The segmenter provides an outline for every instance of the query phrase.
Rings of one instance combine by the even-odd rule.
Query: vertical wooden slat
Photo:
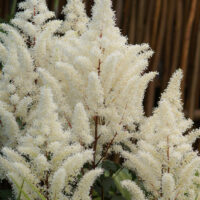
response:
[[[146,22],[145,29],[144,38],[144,42],[146,42],[150,43],[151,33],[152,33],[151,31],[152,27],[153,17],[152,18],[153,14],[155,5],[155,0],[149,0],[149,3],[147,11]]]
[[[5,19],[7,20],[9,15],[9,1],[4,1],[3,9],[4,7],[3,12],[4,10],[4,14],[3,14]]]
[[[153,17],[153,29],[152,34],[151,45],[154,50],[155,48],[156,45],[155,45],[157,37],[158,27],[160,15],[161,7],[161,2],[163,1],[159,0],[156,0],[155,13],[155,15]]]
[[[186,77],[187,73],[188,59],[189,48],[190,42],[191,32],[194,20],[196,9],[197,4],[197,0],[192,0],[192,3],[189,16],[187,23],[185,32],[184,36],[183,45],[182,51],[181,64],[180,64],[183,71],[184,77],[182,81],[182,98],[184,101],[185,84]]]
[[[166,18],[168,2],[166,1],[162,1],[162,5],[161,20],[160,22],[158,35],[157,40],[155,44],[156,46],[155,51],[156,49],[156,52],[154,56],[151,69],[152,71],[156,71],[156,70],[158,67],[161,56],[163,44],[166,25],[167,17]],[[155,91],[155,81],[153,82],[151,82],[149,86],[149,92],[147,98],[147,107],[146,112],[148,116],[152,113],[153,105],[154,107]]]
[[[3,18],[3,2],[4,1],[0,0],[0,17]]]
[[[192,80],[192,86],[190,92],[189,98],[191,99],[189,105],[188,114],[190,118],[194,118],[195,103],[197,87],[198,83],[198,77],[200,69],[200,23],[199,26],[198,35],[196,50],[196,54],[195,58],[194,69],[192,77],[193,77]]]
[[[162,72],[163,72],[162,84],[162,88],[163,90],[166,86],[169,78],[169,73],[172,62],[171,64],[171,58],[173,43],[172,45],[173,26],[175,10],[175,4],[174,0],[168,0],[169,4],[167,15],[167,23],[166,32],[165,44],[164,63]]]
[[[127,0],[124,2],[123,17],[123,22],[122,31],[123,35],[127,35],[128,30],[129,26],[129,19],[131,4],[131,0]]]
[[[200,7],[200,0],[197,4],[197,7],[195,16],[194,23],[191,35],[191,40],[189,58],[190,58],[188,64],[189,66],[193,66],[191,67],[189,67],[188,74],[191,74],[191,76],[188,76],[187,82],[185,82],[190,84],[187,84],[188,95],[186,101],[186,110],[188,111],[187,113],[190,118],[194,118],[194,111],[199,108],[198,103],[199,99],[198,86],[198,80],[200,69],[200,49],[199,51],[200,45],[200,11],[199,13]]]
[[[143,36],[144,38],[143,33],[145,31],[143,31],[145,27],[144,26],[145,10],[145,0],[139,0],[138,4],[138,8],[137,23],[137,30],[136,28],[137,33],[136,38],[137,43],[141,43],[143,40]]]
[[[123,0],[117,0],[116,5],[116,16],[117,20],[116,23],[118,27],[122,27],[121,26],[122,19],[121,21],[122,17],[123,4]]]
[[[136,27],[136,16],[137,2],[136,0],[132,0],[131,11],[130,20],[129,35],[128,33],[129,37],[129,41],[131,44],[135,43]]]
[[[176,16],[175,25],[175,30],[173,38],[174,38],[174,42],[173,40],[174,45],[172,57],[172,64],[170,76],[175,71],[178,66],[180,52],[181,40],[182,31],[183,23],[183,0],[177,0]]]

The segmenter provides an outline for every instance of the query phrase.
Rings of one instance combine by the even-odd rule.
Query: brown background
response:
[[[154,56],[151,60],[149,69],[159,71],[159,75],[154,82],[150,84],[145,100],[145,107],[147,115],[150,115],[153,107],[156,103],[160,94],[166,86],[172,73],[178,68],[182,68],[184,72],[184,79],[182,85],[182,89],[186,115],[190,117],[196,121],[200,121],[200,81],[199,77],[200,73],[200,0],[113,0],[113,7],[116,12],[117,20],[117,24],[120,28],[123,35],[127,35],[129,39],[129,42],[133,44],[147,42],[155,52]],[[4,19],[8,20],[15,0],[0,0],[0,17]],[[56,0],[48,0],[48,5],[51,10],[56,10],[57,15],[61,18],[60,11],[67,1],[63,0],[58,0],[58,6],[56,6]],[[87,11],[90,16],[91,5],[93,4],[93,0],[85,0]]]

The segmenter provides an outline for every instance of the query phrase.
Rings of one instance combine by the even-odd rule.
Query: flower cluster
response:
[[[154,111],[153,115],[145,120],[141,125],[139,133],[141,138],[137,145],[137,153],[123,151],[123,156],[127,159],[124,164],[129,168],[137,171],[138,175],[142,179],[146,189],[151,192],[156,199],[167,200],[189,200],[198,199],[200,191],[196,184],[194,184],[198,178],[194,175],[197,173],[200,166],[200,157],[193,151],[192,146],[193,143],[200,134],[200,130],[198,129],[189,132],[184,137],[184,133],[190,129],[192,125],[192,121],[184,118],[182,110],[182,105],[180,99],[181,95],[180,88],[182,73],[179,69],[172,77],[169,83],[168,87],[162,95],[158,106]],[[137,190],[138,190],[134,183],[124,181],[124,186],[130,190],[136,195],[138,194]],[[142,196],[135,199],[144,200],[144,195],[141,195]]]
[[[153,52],[147,44],[135,45],[129,45],[126,38],[121,35],[120,31],[115,25],[115,17],[112,9],[111,0],[96,0],[92,10],[92,18],[87,17],[83,2],[79,0],[69,0],[63,11],[65,17],[63,21],[55,19],[55,14],[47,9],[45,0],[26,0],[18,5],[20,10],[11,22],[12,25],[0,24],[0,60],[3,65],[3,69],[0,81],[0,145],[1,149],[0,162],[1,174],[12,182],[16,197],[20,191],[17,185],[21,185],[25,181],[31,184],[23,185],[23,191],[34,200],[38,198],[37,193],[33,191],[31,185],[37,188],[44,195],[47,200],[88,200],[92,198],[91,188],[96,178],[103,173],[100,164],[112,154],[120,154],[125,160],[123,165],[137,173],[143,182],[145,188],[155,199],[166,200],[193,199],[198,198],[198,185],[200,181],[195,174],[200,166],[200,159],[192,149],[192,144],[200,134],[199,130],[192,131],[187,135],[183,135],[192,125],[191,121],[183,117],[180,88],[182,74],[179,69],[171,79],[168,87],[162,96],[159,105],[151,117],[145,117],[143,106],[144,94],[149,82],[156,76],[157,72],[147,72],[148,61]],[[147,197],[136,183],[129,181],[125,181],[121,183],[133,194],[134,199],[143,200]]]

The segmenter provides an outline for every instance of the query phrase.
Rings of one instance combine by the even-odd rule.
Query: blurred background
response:
[[[145,100],[145,108],[147,115],[150,115],[154,106],[159,98],[160,94],[166,86],[172,73],[178,68],[182,68],[184,72],[184,79],[182,83],[182,89],[185,114],[194,120],[196,125],[199,126],[200,118],[200,35],[200,0],[113,0],[113,8],[116,12],[116,24],[120,27],[122,34],[128,36],[129,43],[135,44],[140,43],[149,43],[155,53],[150,63],[149,70],[155,70],[159,72],[159,76],[157,76],[156,80],[150,84]],[[1,21],[8,21],[15,13],[17,9],[16,6],[18,2],[23,0],[0,0],[0,15]],[[63,17],[60,13],[67,0],[47,0],[50,10],[54,10],[59,18]],[[93,0],[85,0],[87,12],[91,16],[91,7],[93,3]]]

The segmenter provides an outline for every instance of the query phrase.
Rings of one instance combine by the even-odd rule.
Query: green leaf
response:
[[[24,179],[20,188],[19,194],[17,198],[17,200],[20,200],[21,198],[22,191],[24,183]]]
[[[11,11],[10,15],[11,19],[14,15],[16,11],[16,6],[17,8],[16,4],[17,6],[17,0],[13,0],[12,3]]]
[[[196,170],[195,175],[195,176],[199,177],[200,175],[198,170]]]
[[[111,200],[123,200],[125,199],[121,196],[113,196]]]
[[[16,119],[16,121],[21,131],[22,130],[24,129],[24,125],[22,121],[18,116]]]
[[[24,192],[24,189],[23,191],[19,185],[12,176],[9,176],[13,183],[14,183],[20,192],[20,189],[22,193],[26,199],[27,200],[31,200],[27,194],[28,193]]]
[[[105,160],[104,162],[103,160],[102,167],[102,168],[109,171],[113,173],[117,171],[119,169],[119,165],[111,161],[107,160]]]
[[[11,200],[12,195],[12,191],[8,189],[4,189],[6,190],[0,190],[0,199],[9,199],[10,198]]]
[[[34,191],[36,192],[41,199],[42,200],[46,200],[46,199],[40,192],[37,187],[36,187],[31,183],[27,180],[25,178],[25,183],[26,181],[33,190]]]
[[[110,193],[108,192],[112,190],[113,187],[114,189],[115,184],[112,178],[110,177],[105,177],[102,182],[102,186],[105,194]]]
[[[114,173],[112,177],[114,181],[117,188],[125,199],[127,200],[131,200],[131,196],[129,192],[121,186],[121,181],[126,180],[132,180],[132,176],[131,175],[127,169],[123,168],[124,169],[119,169],[115,174]]]
[[[96,197],[98,198],[94,198],[93,200],[101,200],[101,197]]]

